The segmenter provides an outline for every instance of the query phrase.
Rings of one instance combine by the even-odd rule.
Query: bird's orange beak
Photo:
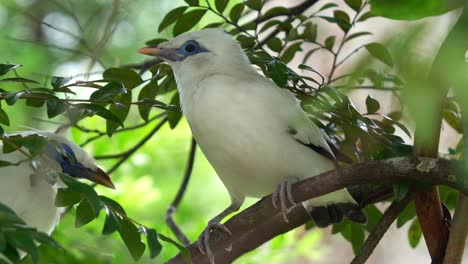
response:
[[[108,174],[101,169],[99,168],[91,173],[90,174],[88,179],[96,183],[112,189],[115,189],[115,185],[112,182]]]
[[[165,60],[172,61],[179,61],[184,59],[185,55],[180,53],[179,50],[175,49],[170,49],[162,48],[158,46],[149,46],[151,47],[146,47],[138,49],[138,52],[143,54],[160,58]]]

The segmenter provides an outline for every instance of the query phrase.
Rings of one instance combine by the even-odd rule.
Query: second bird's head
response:
[[[238,42],[230,35],[225,32],[221,29],[212,28],[190,33],[183,34],[173,39],[155,46],[145,47],[137,51],[143,54],[158,57],[169,63],[177,77],[183,77],[180,75],[189,75],[202,76],[210,73],[214,71],[228,71],[235,70],[240,67],[245,67],[249,65],[248,59],[241,48]]]
[[[44,149],[43,154],[56,161],[60,165],[62,172],[74,178],[82,179],[86,179],[101,185],[114,189],[115,187],[107,173],[98,167],[94,158],[83,149],[64,137],[53,133],[42,131],[34,131],[39,135],[47,138],[48,142]]]

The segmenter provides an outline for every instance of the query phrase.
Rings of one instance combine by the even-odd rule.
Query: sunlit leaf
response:
[[[195,9],[187,12],[182,15],[177,21],[174,26],[173,31],[173,35],[176,36],[181,34],[191,29],[197,24],[198,24],[207,11],[206,9]]]
[[[179,19],[182,14],[184,13],[187,8],[187,6],[181,6],[174,9],[173,9],[166,14],[159,25],[158,29],[158,33],[162,31]],[[147,45],[151,45],[149,44],[147,43]],[[154,44],[152,43],[152,45],[156,45]]]
[[[379,43],[373,42],[375,43],[370,43],[365,46],[369,53],[373,56],[381,61],[391,67],[393,66],[393,61],[391,56],[389,52],[386,47]]]
[[[221,13],[223,13],[223,12],[225,9],[229,1],[230,0],[215,0],[215,6],[217,11]]]
[[[232,9],[230,10],[229,17],[232,23],[237,23],[240,18],[242,13],[244,9],[244,5],[243,3],[239,3],[235,5],[234,5]]]
[[[245,0],[245,5],[246,5],[250,8],[254,10],[260,11],[263,5],[263,1],[261,0]]]
[[[419,243],[421,238],[422,232],[421,228],[417,219],[415,219],[412,223],[408,231],[408,239],[410,244],[412,248],[416,248],[416,247]]]

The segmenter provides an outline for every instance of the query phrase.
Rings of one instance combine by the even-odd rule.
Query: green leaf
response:
[[[374,17],[374,14],[370,11],[367,12],[360,16],[358,20],[356,21],[358,22],[362,22],[370,18]]]
[[[387,65],[391,67],[393,66],[393,61],[391,56],[389,52],[382,44],[374,42],[375,43],[370,43],[365,46],[369,53],[373,56],[381,61]]]
[[[366,223],[365,229],[370,232],[371,231],[374,229],[378,222],[381,218],[383,214],[382,213],[375,205],[372,205],[365,207],[363,210],[368,220],[367,225]]]
[[[161,240],[171,244],[175,246],[179,249],[180,253],[187,264],[188,263],[192,263],[189,250],[184,246],[178,243],[172,239],[168,237],[161,234],[158,234],[158,236]]]
[[[345,42],[358,37],[368,35],[372,35],[372,33],[370,32],[356,32],[358,33],[354,33],[350,35],[347,38],[346,36]]]
[[[126,219],[119,220],[119,234],[130,253],[134,261],[138,261],[141,257],[145,249],[145,244],[141,241],[141,237],[136,226],[133,223]]]
[[[215,0],[215,6],[217,11],[219,11],[219,13],[223,13],[223,12],[225,9],[229,1],[230,0]]]
[[[56,90],[63,86],[67,83],[73,78],[71,77],[65,77],[53,76],[51,80],[51,84],[54,90]]]
[[[10,71],[22,65],[16,64],[0,64],[0,76],[2,76],[9,72]]]
[[[190,6],[199,6],[199,0],[183,0]]]
[[[197,24],[198,24],[207,11],[206,9],[194,9],[183,14],[177,21],[174,26],[173,31],[173,36],[177,36],[191,29]]]
[[[412,223],[408,231],[408,239],[410,244],[412,248],[416,248],[416,247],[419,243],[421,238],[422,232],[419,222],[416,218]]]
[[[62,174],[61,176],[61,180],[66,184],[69,190],[74,191],[79,193],[83,195],[84,200],[82,201],[87,200],[94,216],[97,217],[101,208],[101,202],[100,198],[92,186],[86,184],[81,182],[66,174]]]
[[[279,7],[275,7],[270,9],[266,11],[264,15],[261,17],[263,21],[267,20],[273,17],[281,15],[289,15],[291,12],[288,8],[280,6]]]
[[[335,225],[334,224],[334,229],[336,225],[337,227],[335,231],[339,231],[342,235],[347,241],[351,242],[353,250],[354,253],[357,254],[362,246],[364,242],[364,228],[361,226],[357,224],[351,223],[346,218],[341,224]]]
[[[155,229],[149,229],[145,227],[141,226],[140,230],[147,238],[147,242],[150,253],[150,258],[154,258],[159,255],[162,249],[162,246],[160,242],[159,243],[159,238],[157,233]]]
[[[161,43],[168,41],[166,38],[155,38],[150,40],[149,40],[145,42],[145,45],[150,46],[156,46]]]
[[[347,32],[350,28],[351,27],[350,20],[349,16],[343,11],[339,10],[335,10],[334,12],[334,16],[337,20],[337,23],[340,28],[345,32]]]
[[[316,48],[315,48],[308,51],[305,55],[302,62],[304,65],[310,57],[312,54],[313,56],[313,53],[321,49],[320,47]]]
[[[103,74],[103,78],[106,80],[116,81],[121,83],[128,89],[132,89],[143,83],[143,81],[140,76],[139,74],[138,74],[133,70],[129,68],[110,68],[106,70],[105,70]]]
[[[8,116],[6,112],[1,108],[0,109],[0,123],[1,123],[8,126],[10,125],[10,121]]]
[[[130,109],[130,104],[114,103],[110,105],[109,110],[111,112],[116,116],[123,122],[125,121],[129,113]],[[108,136],[110,137],[116,130],[120,125],[120,123],[112,121],[113,120],[106,120],[106,131]],[[130,90],[129,92],[117,96],[115,99],[120,102],[125,102],[130,103],[132,98],[132,94]]]
[[[367,111],[368,114],[373,114],[377,112],[380,108],[380,103],[370,95],[368,95],[366,99],[366,103]]]
[[[181,6],[174,9],[173,9],[166,14],[159,25],[158,30],[158,32],[161,32],[180,18],[182,14],[186,11],[187,7],[188,6]],[[152,45],[156,45],[152,43],[151,44]],[[148,45],[150,45],[150,44],[146,43]]]
[[[272,79],[279,87],[285,87],[287,83],[288,79],[288,69],[286,65],[282,62],[278,60],[273,60],[267,64],[267,69],[268,77]]]
[[[334,3],[328,3],[324,5],[318,10],[321,11],[331,8],[339,6],[338,5]]]
[[[245,49],[252,49],[255,45],[255,41],[256,41],[254,37],[252,37],[244,35],[238,35],[236,39],[240,42],[242,48]]]
[[[55,200],[55,205],[58,207],[67,207],[78,203],[83,199],[81,194],[79,192],[73,191],[65,188],[61,188],[57,190],[57,194]]]
[[[178,106],[179,111],[172,111],[168,112],[168,118],[169,124],[171,129],[174,129],[177,125],[182,117],[182,113],[180,104],[179,93],[175,93],[171,99],[170,104],[173,105]]]
[[[445,110],[443,113],[443,117],[446,122],[459,133],[462,133],[462,123],[461,119],[456,113],[456,112],[448,110]]]
[[[244,1],[245,3],[245,5],[254,10],[259,11],[261,10],[263,5],[263,1],[261,0],[248,0]]]
[[[11,232],[6,232],[8,242],[14,247],[22,250],[28,253],[32,257],[33,263],[37,263],[38,261],[39,256],[38,254],[37,247],[34,242],[30,233],[31,232],[21,231],[15,231]]]
[[[87,115],[90,116],[97,115],[105,119],[106,120],[111,120],[116,122],[123,126],[123,124],[121,120],[115,115],[110,111],[101,105],[84,103],[80,103],[78,104],[74,104],[75,107],[85,110]]]
[[[103,236],[104,235],[110,234],[118,230],[119,230],[120,226],[118,217],[117,216],[112,210],[112,209],[106,206],[106,216],[102,232]]]
[[[0,82],[11,82],[28,83],[32,83],[37,84],[39,83],[33,80],[28,79],[19,77],[15,77],[17,78],[5,78],[0,80]]]
[[[399,228],[405,224],[408,221],[412,219],[416,216],[415,205],[414,207],[414,202],[411,202],[399,215],[397,219],[397,228]]]
[[[266,22],[262,27],[259,32],[261,33],[270,28],[276,25],[282,24],[280,20],[270,20]]]
[[[225,22],[215,22],[208,24],[203,27],[203,29],[208,28],[218,28],[222,27],[222,24],[223,26]]]
[[[362,4],[362,0],[345,0],[346,4],[350,7],[355,11],[359,11],[360,8]]]
[[[283,53],[280,58],[284,63],[289,63],[294,57],[297,51],[302,51],[301,47],[302,42],[296,42],[288,47]]]
[[[317,24],[313,24],[312,22],[307,22],[304,27],[305,27],[304,31],[301,37],[306,41],[315,42],[317,37]]]
[[[402,182],[398,183],[394,183],[393,186],[393,194],[396,201],[400,201],[403,199],[404,199],[408,192],[409,188],[409,183],[407,182]]]
[[[22,97],[25,93],[24,91],[21,91],[17,92],[6,92],[8,93],[4,94],[4,98],[8,105],[12,105],[16,103],[16,101]]]
[[[127,93],[127,91],[123,85],[119,82],[110,82],[110,83],[92,93],[90,97],[90,100],[95,101],[104,101],[110,99],[112,99],[118,95]]]
[[[90,222],[97,217],[97,216],[90,203],[87,199],[83,199],[78,205],[76,209],[75,227],[80,227]]]
[[[266,44],[267,44],[267,47],[271,49],[271,50],[276,52],[280,52],[282,48],[282,43],[280,39],[276,37],[272,37],[274,38],[269,39]]]
[[[48,118],[52,118],[64,112],[67,108],[67,104],[61,100],[57,98],[51,98],[46,101],[47,109],[47,114]]]
[[[3,153],[10,153],[16,150],[21,147],[25,147],[31,154],[33,156],[35,156],[42,151],[47,142],[46,138],[36,134],[32,134],[27,136],[15,135],[10,136],[2,138],[3,144]]]
[[[229,17],[232,23],[237,23],[240,18],[242,13],[244,9],[244,5],[243,3],[239,3],[235,5],[234,5],[232,9],[230,11]]]
[[[427,0],[423,1],[419,0],[394,0],[390,1],[384,0],[372,0],[370,1],[372,13],[377,16],[381,16],[392,19],[403,20],[414,20],[430,16],[438,16],[455,9],[459,8],[463,6],[463,1],[451,0]]]
[[[332,50],[333,47],[335,43],[336,37],[337,36],[330,36],[326,38],[325,42],[325,46],[328,50]]]
[[[158,83],[156,79],[153,79],[141,89],[139,94],[138,95],[138,101],[140,101],[144,99],[153,99],[156,97],[158,90]],[[151,106],[139,105],[138,106],[139,113],[143,120],[148,121],[149,117],[149,114],[152,108]]]

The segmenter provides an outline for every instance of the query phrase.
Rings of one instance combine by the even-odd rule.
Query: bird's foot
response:
[[[217,229],[227,233],[227,234],[232,235],[231,231],[226,227],[218,221],[210,220],[205,228],[199,237],[197,242],[198,248],[199,250],[209,258],[211,264],[215,264],[214,257],[214,256],[210,246],[210,239],[211,231]]]
[[[297,178],[291,177],[287,177],[279,184],[275,192],[273,193],[272,200],[274,208],[280,209],[282,215],[285,222],[289,222],[287,216],[287,215],[290,211],[291,207],[297,204],[294,200],[293,196],[292,195],[292,186],[296,181],[297,183]],[[289,208],[287,202],[287,200],[290,204]]]

